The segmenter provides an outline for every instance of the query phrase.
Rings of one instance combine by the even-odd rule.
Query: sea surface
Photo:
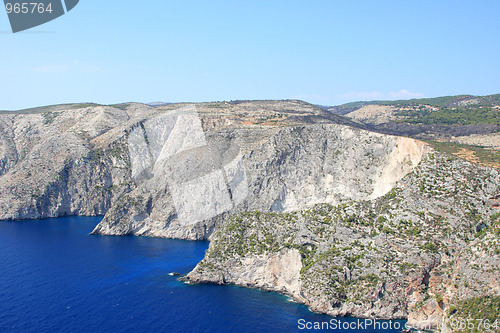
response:
[[[67,217],[34,221],[10,222],[0,222],[0,332],[225,332],[301,332],[320,331],[307,329],[321,324],[326,332],[401,332],[396,329],[386,329],[390,322],[378,322],[379,327],[362,326],[358,329],[333,329],[342,325],[359,326],[356,318],[335,318],[310,312],[306,307],[289,301],[286,297],[272,293],[229,286],[203,285],[190,285],[177,281],[178,276],[170,276],[171,271],[186,274],[201,260],[209,242],[198,242],[137,237],[116,237],[88,235],[101,218],[97,217]],[[405,322],[391,323],[393,327]]]

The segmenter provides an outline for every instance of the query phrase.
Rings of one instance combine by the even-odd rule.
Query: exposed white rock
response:
[[[424,144],[413,139],[388,136],[334,123],[321,116],[320,123],[314,123],[318,110],[306,105],[280,102],[280,117],[286,126],[259,126],[218,121],[220,109],[208,114],[206,106],[187,104],[156,109],[138,104],[123,105],[119,108],[108,106],[54,108],[42,113],[26,114],[7,114],[0,117],[0,129],[5,135],[0,140],[0,165],[1,169],[0,188],[13,188],[0,198],[0,219],[21,219],[78,214],[106,214],[104,219],[94,232],[106,234],[129,234],[196,239],[207,238],[224,213],[248,210],[287,212],[299,210],[323,202],[334,204],[347,199],[372,199],[383,195],[418,164],[426,149]],[[251,110],[262,117],[275,118],[275,114],[266,110],[273,102],[262,103],[262,111]],[[296,117],[309,117],[307,126],[291,122]],[[251,103],[234,105],[237,109],[254,107]],[[251,113],[244,112],[247,118]]]

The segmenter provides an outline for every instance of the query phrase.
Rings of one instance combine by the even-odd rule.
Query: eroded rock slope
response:
[[[195,283],[233,284],[284,293],[315,311],[332,315],[348,315],[361,318],[408,319],[411,324],[439,326],[455,314],[457,304],[467,299],[476,298],[479,304],[488,297],[500,296],[500,214],[493,198],[499,189],[500,176],[497,170],[477,165],[431,151],[427,153],[420,164],[398,182],[390,192],[379,198],[360,200],[346,200],[338,204],[318,204],[314,208],[288,213],[243,212],[223,223],[214,234],[205,257],[185,279]],[[482,315],[486,317],[491,310],[486,309]]]
[[[419,163],[426,146],[419,141],[374,133],[350,126],[355,124],[303,102],[295,101],[266,101],[225,103],[169,105],[157,108],[139,104],[129,104],[114,106],[78,106],[54,107],[30,113],[14,113],[1,116],[3,165],[0,183],[3,194],[0,198],[0,219],[25,219],[72,215],[106,215],[94,232],[109,235],[128,234],[191,239],[205,239],[210,235],[215,225],[234,212],[252,210],[268,212],[288,212],[310,207],[317,203],[335,204],[344,199],[372,199],[386,194],[395,183]]]

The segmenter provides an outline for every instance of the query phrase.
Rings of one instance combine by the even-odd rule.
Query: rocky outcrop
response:
[[[3,134],[0,138],[1,167],[0,172],[0,219],[5,220],[30,219],[71,215],[104,215],[115,200],[131,189],[128,154],[123,145],[122,136],[116,135],[102,145],[98,142],[102,134],[113,130],[117,131],[117,125],[130,118],[128,114],[122,110],[110,107],[67,108],[44,108],[43,112],[25,113],[9,113],[0,115],[0,130]]]
[[[336,205],[319,204],[310,209],[287,213],[246,212],[238,214],[226,221],[215,231],[205,258],[185,277],[185,281],[209,283],[227,283],[281,292],[308,306],[314,311],[335,316],[346,315],[363,318],[408,319],[410,324],[426,327],[440,325],[451,315],[446,311],[462,300],[473,297],[500,296],[500,240],[500,214],[484,201],[499,191],[500,176],[497,170],[478,166],[468,162],[431,151],[427,153],[420,164],[404,177],[384,196],[368,200],[346,200]],[[278,258],[297,250],[300,256],[288,256],[287,276],[301,275],[297,283],[290,284],[279,278],[273,278],[273,266],[255,264],[261,258]]]
[[[198,265],[196,269],[189,275],[189,281],[193,283],[205,283],[232,284],[282,293],[297,299],[302,299],[301,290],[300,272],[302,267],[301,255],[297,249],[284,248],[277,252],[247,256],[239,260],[231,260],[227,263],[231,266],[231,269],[224,272],[217,270],[205,269],[211,265]]]
[[[368,199],[378,197],[388,192],[396,182],[417,165],[425,149],[423,144],[415,140],[381,135],[340,125],[328,124],[285,127],[269,130],[259,130],[269,136],[259,142],[248,142],[250,128],[233,128],[208,133],[201,145],[221,158],[220,162],[213,162],[206,154],[205,148],[191,150],[174,163],[167,159],[163,161],[161,155],[155,159],[155,149],[151,148],[153,159],[148,163],[144,157],[137,158],[143,163],[140,170],[132,165],[132,175],[136,178],[149,176],[124,198],[136,204],[132,206],[126,202],[113,206],[95,231],[104,234],[114,234],[131,233],[143,235],[195,239],[206,238],[213,228],[221,213],[254,210],[280,212],[293,211],[309,207],[321,202],[336,203],[343,199]],[[226,185],[223,178],[214,174],[232,163],[239,166],[240,179],[230,188],[233,199],[223,197],[223,192],[213,193],[214,187]],[[145,135],[150,138],[156,135],[145,121]],[[157,150],[164,152],[170,149],[168,139]],[[225,170],[228,184],[236,180]],[[207,207],[200,209],[203,202],[202,198],[207,198]],[[208,161],[201,165],[193,167],[201,160]],[[190,203],[199,203],[190,211]],[[181,180],[173,180],[173,175]],[[209,211],[215,207],[220,209]],[[195,182],[192,187],[189,182]],[[241,147],[248,147],[245,151]]]
[[[454,142],[457,142],[461,144],[480,146],[496,150],[500,150],[500,133],[496,132],[489,134],[484,135],[474,134],[469,136],[453,137],[450,140]]]
[[[397,119],[395,115],[397,109],[393,106],[377,105],[366,105],[348,114],[348,117],[357,121],[368,124],[377,125],[388,123]]]

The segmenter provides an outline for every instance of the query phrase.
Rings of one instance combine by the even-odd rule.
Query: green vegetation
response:
[[[490,221],[493,222],[500,222],[500,212],[498,212],[490,216]]]
[[[385,198],[390,200],[391,199],[392,199],[396,198],[397,194],[397,190],[394,188],[390,190],[385,196]]]
[[[457,95],[455,96],[445,96],[434,98],[428,98],[414,99],[407,101],[396,101],[395,103],[399,104],[400,105],[414,105],[418,104],[422,105],[428,105],[436,107],[443,107],[447,106],[452,103],[463,99],[465,98],[472,97],[474,96],[466,95]]]
[[[421,247],[422,249],[428,252],[433,253],[438,253],[439,251],[439,246],[434,243],[430,242],[429,242],[422,246]]]
[[[427,105],[435,107],[443,107],[447,106],[452,103],[463,99],[469,97],[474,97],[469,95],[459,95],[455,96],[446,96],[434,98],[429,98],[415,99],[405,100],[383,101],[355,102],[348,103],[335,107],[336,111],[340,114],[346,114],[367,105],[375,105],[398,106],[408,106]],[[489,103],[500,102],[500,95],[492,95],[490,96],[481,97],[481,100],[485,99],[484,100]]]
[[[500,332],[500,297],[486,296],[484,297],[476,297],[459,301],[448,309],[448,315],[450,318],[448,322],[448,326],[458,332]],[[470,327],[467,327],[469,323],[471,323]],[[462,326],[466,323],[465,327]]]
[[[44,121],[43,120],[44,125],[48,125],[52,123],[55,119],[57,117],[58,113],[49,111],[50,112],[45,112],[41,115],[43,115]]]
[[[108,106],[116,108],[123,110],[125,110],[132,104],[130,103],[122,103],[120,104],[112,104]]]
[[[497,167],[500,166],[500,152],[488,149],[478,146],[469,145],[450,142],[427,141],[434,149],[445,153],[457,155],[461,154],[465,156],[468,152],[471,158],[468,159],[472,160],[476,157],[478,163]]]
[[[449,96],[445,96],[433,98],[425,98],[405,100],[383,101],[373,101],[353,102],[344,104],[337,107],[336,108],[344,110],[351,109],[357,109],[363,106],[368,105],[378,105],[401,106],[408,106],[427,105],[435,107],[447,107],[455,103],[472,98],[477,98],[480,103],[475,105],[487,105],[496,104],[500,103],[500,94],[495,94],[497,95],[479,96],[463,95]]]
[[[317,247],[312,245],[308,245],[306,246],[297,246],[302,257],[302,262],[303,266],[301,270],[301,274],[303,274],[308,270],[310,269],[312,265],[318,261],[318,259],[316,259],[316,251]]]
[[[117,142],[110,146],[108,150],[104,151],[104,153],[106,153],[118,159],[123,159],[128,153],[128,149],[127,145],[121,142]]]
[[[373,274],[367,274],[369,275],[362,276],[358,278],[358,281],[366,281],[370,284],[374,286],[378,283],[380,279],[377,275]]]
[[[279,230],[268,228],[266,224],[270,221],[274,221],[278,226],[281,218],[293,220],[292,214],[263,213],[258,211],[241,213],[230,218],[226,226],[217,232],[217,237],[222,237],[216,245],[210,248],[210,256],[214,258],[223,259],[227,259],[233,257],[242,257],[249,254],[262,254],[266,252],[276,252],[285,247],[290,247],[290,242],[291,235],[283,234],[279,233]],[[308,251],[305,247],[302,251]]]
[[[76,104],[72,105],[72,108],[76,109],[83,108],[99,106],[99,104],[91,103],[79,103],[81,104]]]
[[[426,98],[405,100],[385,101],[379,101],[375,104],[382,105],[389,105],[406,106],[427,105],[435,107],[444,107],[454,102],[456,102],[469,97],[474,97],[469,95],[458,95],[454,96],[446,96],[434,98]]]
[[[428,125],[432,124],[447,125],[468,125],[489,124],[500,125],[500,110],[495,108],[473,105],[464,107],[454,108],[442,107],[436,111],[426,108],[415,108],[407,110],[402,110],[398,112],[398,116],[404,117],[398,121],[414,124],[419,124]]]

